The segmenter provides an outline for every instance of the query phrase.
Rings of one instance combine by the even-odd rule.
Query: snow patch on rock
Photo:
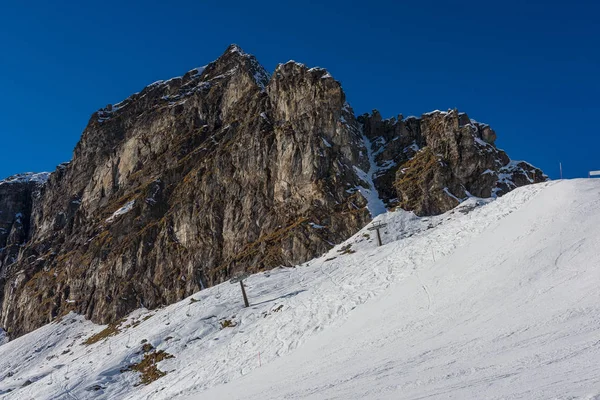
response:
[[[126,214],[132,210],[134,206],[136,201],[134,200],[131,201],[127,203],[112,214],[112,216],[106,219],[107,224],[112,222],[120,216]]]

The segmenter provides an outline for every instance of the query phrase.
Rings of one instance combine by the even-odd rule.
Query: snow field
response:
[[[459,223],[465,228],[460,233],[471,235],[468,218],[497,220],[484,227],[463,246],[434,263],[419,262],[404,248],[397,258],[412,257],[418,267],[412,274],[396,281],[390,288],[349,315],[345,321],[304,344],[303,348],[229,384],[220,386],[188,398],[268,399],[363,399],[483,398],[490,399],[600,399],[600,251],[600,182],[587,180],[556,182],[519,189],[493,203],[467,214]],[[433,234],[438,241],[429,245],[434,250],[451,237]],[[451,233],[441,225],[434,231]]]
[[[364,229],[320,258],[292,268],[279,268],[249,277],[245,282],[251,306],[244,310],[239,285],[224,283],[160,310],[137,310],[120,325],[120,333],[89,345],[82,344],[88,337],[105,329],[73,314],[0,347],[0,399],[82,399],[261,398],[496,398],[546,398],[554,396],[592,396],[600,393],[597,378],[600,372],[594,361],[600,359],[600,302],[598,245],[600,241],[600,181],[579,180],[547,183],[522,187],[497,200],[469,199],[452,211],[436,217],[420,218],[403,211],[381,214],[374,220],[388,223],[381,248],[376,247],[374,233]],[[139,374],[120,371],[143,358],[141,350],[143,340],[175,357],[159,363],[158,368],[168,374],[147,386],[137,386]],[[221,328],[227,319],[234,327]]]

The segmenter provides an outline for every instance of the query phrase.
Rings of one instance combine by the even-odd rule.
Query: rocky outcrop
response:
[[[377,166],[374,181],[380,195],[389,207],[398,207],[412,211],[419,215],[433,215],[448,211],[470,196],[483,197],[500,196],[519,186],[546,181],[547,177],[543,172],[527,163],[511,161],[505,152],[495,147],[496,133],[487,125],[472,120],[466,115],[455,110],[446,112],[436,111],[422,115],[419,119],[414,117],[383,120],[377,111],[359,117],[365,132],[373,144]]]
[[[198,290],[223,281],[237,273],[300,263],[319,255],[356,232],[370,220],[383,199],[389,207],[402,206],[421,214],[441,212],[469,194],[487,196],[504,193],[515,185],[530,183],[529,166],[513,163],[492,145],[496,135],[486,126],[472,122],[457,112],[428,114],[420,118],[384,120],[376,113],[356,119],[339,83],[323,68],[308,68],[292,61],[278,66],[270,77],[254,57],[233,44],[214,62],[173,79],[155,83],[118,104],[108,106],[93,114],[74,152],[73,160],[54,171],[45,185],[3,193],[0,184],[0,209],[13,216],[22,208],[22,228],[14,217],[4,237],[19,248],[4,264],[0,316],[0,325],[14,338],[73,310],[101,323],[113,321],[140,306],[151,308],[180,300]]]

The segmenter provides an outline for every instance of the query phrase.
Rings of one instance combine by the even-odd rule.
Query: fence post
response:
[[[238,282],[240,283],[240,285],[243,297],[245,308],[249,307],[249,303],[245,289],[243,282],[243,280],[247,278],[250,275],[246,273],[242,273],[242,274],[236,276],[230,280],[230,284],[234,284]]]

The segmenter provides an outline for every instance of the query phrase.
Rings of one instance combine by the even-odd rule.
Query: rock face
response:
[[[141,306],[152,308],[179,300],[204,287],[221,282],[240,272],[300,263],[315,257],[356,232],[386,206],[407,208],[421,214],[440,213],[456,205],[463,197],[500,195],[518,186],[546,179],[540,171],[525,163],[514,163],[493,145],[495,134],[488,126],[470,121],[465,114],[435,112],[416,118],[383,121],[377,112],[356,119],[339,83],[322,68],[309,68],[294,62],[279,65],[270,77],[254,57],[232,44],[217,61],[170,80],[156,82],[122,102],[93,113],[70,163],[59,166],[44,185],[40,179],[0,183],[0,325],[14,338],[73,310],[101,323],[113,321]]]
[[[39,198],[41,188],[48,178],[48,173],[40,174],[22,174],[10,177],[0,182],[0,299],[4,299],[4,292],[7,282],[7,278],[18,260],[23,247],[30,238],[31,232],[30,223],[33,205]],[[1,337],[5,334],[0,329]]]

